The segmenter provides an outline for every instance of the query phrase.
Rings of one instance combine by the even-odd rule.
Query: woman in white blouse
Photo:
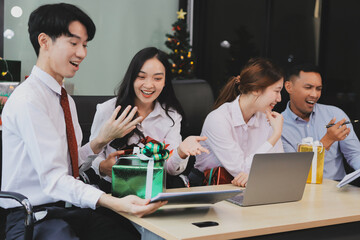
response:
[[[242,70],[239,76],[231,78],[227,84],[222,90],[215,104],[214,109],[207,117],[204,123],[201,135],[207,136],[207,140],[201,143],[205,148],[209,149],[210,154],[202,154],[196,157],[195,168],[189,175],[190,181],[193,185],[197,185],[201,184],[201,179],[196,179],[194,173],[203,172],[219,166],[224,168],[232,176],[230,181],[235,185],[239,186],[243,186],[247,183],[248,175],[254,154],[258,153],[283,152],[283,147],[280,139],[283,125],[283,118],[281,114],[272,111],[273,107],[281,100],[280,92],[283,86],[283,76],[282,71],[269,60],[262,58],[250,59],[246,65]]]
[[[116,97],[98,105],[91,130],[91,134],[90,139],[95,138],[103,125],[109,118],[116,107],[121,106],[118,116],[123,112],[130,112],[128,121],[137,118],[141,118],[141,123],[132,129],[129,133],[107,145],[104,150],[93,162],[92,167],[96,173],[103,177],[107,182],[111,182],[111,175],[112,167],[115,163],[115,157],[124,152],[115,150],[129,149],[139,144],[141,140],[148,136],[156,140],[170,145],[166,148],[173,152],[167,163],[167,172],[172,175],[177,175],[184,171],[186,167],[189,155],[196,155],[202,152],[208,152],[205,148],[200,145],[198,141],[203,141],[207,137],[191,136],[182,141],[180,133],[183,111],[175,95],[172,85],[171,67],[166,54],[154,47],[150,47],[141,50],[134,56],[120,85]],[[109,192],[110,184],[104,184],[103,190]],[[137,114],[133,117],[130,111],[131,106],[135,106],[132,111],[137,111]],[[115,155],[113,158],[106,158],[111,154]]]

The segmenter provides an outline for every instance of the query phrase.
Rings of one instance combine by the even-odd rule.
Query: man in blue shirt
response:
[[[345,175],[343,160],[344,157],[349,164],[355,170],[360,168],[360,143],[358,138],[355,133],[351,124],[343,124],[350,119],[342,110],[334,106],[326,105],[317,103],[321,95],[322,87],[322,80],[319,72],[316,67],[303,65],[294,67],[288,74],[285,84],[285,88],[291,98],[287,105],[286,109],[283,113],[284,121],[282,136],[283,145],[285,152],[293,152],[297,151],[297,145],[301,142],[302,138],[310,137],[321,142],[326,150],[325,154],[324,169],[324,178],[336,180],[341,180]],[[327,124],[334,124],[333,126],[326,128]]]

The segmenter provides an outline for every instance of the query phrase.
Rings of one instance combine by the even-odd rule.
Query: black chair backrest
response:
[[[211,88],[209,84],[204,80],[195,79],[193,80],[174,80],[173,85],[176,96],[180,102],[184,110],[186,119],[182,126],[182,135],[183,139],[190,135],[200,135],[203,123],[207,115],[212,109],[214,101],[213,93]]]
[[[78,118],[83,134],[82,145],[86,144],[89,140],[93,119],[96,111],[96,105],[100,103],[102,103],[114,97],[115,96],[79,96],[75,95],[71,97],[74,99],[77,110]]]
[[[183,139],[191,135],[200,135],[201,133],[203,123],[205,119],[208,114],[212,109],[214,101],[213,93],[211,88],[209,84],[204,80],[195,79],[193,80],[174,80],[173,85],[175,93],[182,106],[185,113],[185,120],[182,124],[181,134]],[[188,175],[194,165],[195,161],[195,157],[191,156],[189,159],[187,166],[183,174]]]

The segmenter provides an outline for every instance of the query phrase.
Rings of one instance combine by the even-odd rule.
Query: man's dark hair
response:
[[[31,13],[28,24],[28,29],[30,40],[32,44],[37,55],[39,55],[39,50],[40,46],[38,42],[38,37],[40,33],[45,33],[54,41],[59,37],[63,35],[68,36],[73,36],[69,31],[69,27],[70,23],[74,21],[78,21],[84,25],[87,31],[88,41],[92,40],[95,34],[96,29],[95,25],[91,19],[87,14],[77,7],[73,5],[64,3],[59,3],[57,4],[51,4],[43,5],[38,8]]]
[[[310,64],[298,64],[300,65],[296,65],[288,69],[287,73],[286,74],[285,81],[287,81],[291,80],[292,77],[295,76],[299,77],[301,71],[306,72],[313,72],[318,73],[321,75],[319,68],[317,66]]]

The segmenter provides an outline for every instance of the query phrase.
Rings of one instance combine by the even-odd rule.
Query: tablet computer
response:
[[[243,190],[239,189],[233,189],[231,190],[208,191],[186,192],[180,192],[160,193],[151,199],[150,203],[158,201],[168,201],[168,204],[211,204],[230,198],[243,192]]]

